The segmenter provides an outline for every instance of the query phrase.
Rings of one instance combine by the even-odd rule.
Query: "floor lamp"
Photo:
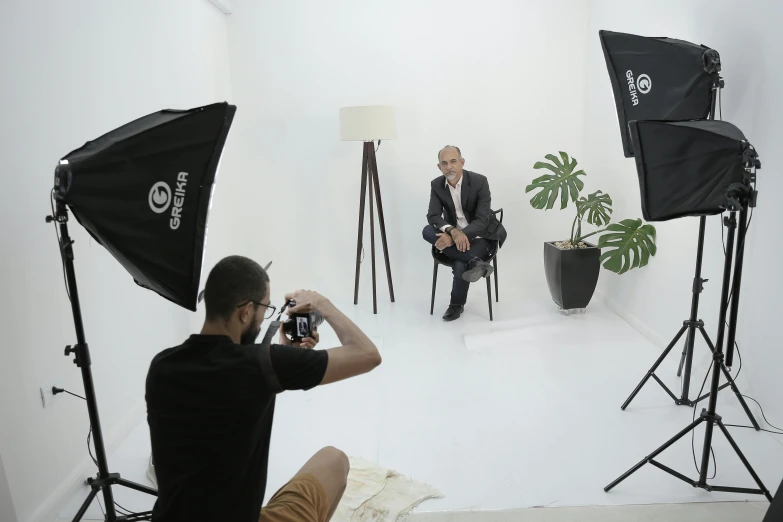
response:
[[[381,194],[374,141],[396,139],[396,122],[394,108],[389,106],[359,106],[340,108],[340,132],[342,141],[363,141],[363,151],[358,231],[355,278],[354,305],[358,304],[361,259],[363,246],[364,216],[366,196],[369,188],[369,200],[372,280],[373,292],[373,313],[377,314],[376,274],[375,263],[375,235],[373,193],[377,205],[382,244],[391,302],[395,302],[389,258]]]

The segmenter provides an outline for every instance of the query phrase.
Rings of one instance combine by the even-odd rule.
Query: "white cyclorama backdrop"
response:
[[[234,94],[244,116],[235,126],[235,150],[245,166],[243,181],[254,202],[243,209],[254,256],[262,263],[273,260],[271,271],[273,302],[281,302],[283,292],[302,287],[316,289],[338,302],[353,302],[362,151],[362,143],[339,141],[339,107],[362,105],[390,105],[396,107],[397,140],[382,142],[377,157],[396,300],[428,312],[432,272],[431,248],[422,240],[430,193],[430,181],[439,175],[436,152],[447,143],[461,147],[467,168],[489,177],[493,208],[504,207],[508,240],[498,258],[502,299],[546,293],[543,269],[543,242],[567,236],[573,213],[534,212],[523,189],[538,173],[531,166],[547,153],[563,150],[581,158],[584,105],[584,49],[587,8],[585,1],[528,2],[498,1],[486,5],[469,0],[420,2],[309,1],[268,3],[238,0],[228,22]],[[365,211],[365,250],[359,306],[371,307],[369,206]],[[376,232],[376,259],[379,303],[389,302],[380,235]],[[450,290],[450,275],[442,268],[438,294],[443,314]],[[486,315],[486,289],[475,284],[469,299]]]
[[[61,156],[106,132],[146,114],[166,108],[184,109],[231,99],[225,16],[206,1],[159,2],[155,0],[118,3],[80,0],[75,2],[7,2],[0,21],[3,117],[0,121],[4,184],[8,196],[0,207],[3,225],[0,271],[3,275],[2,324],[4,339],[0,369],[0,452],[12,503],[6,501],[4,478],[0,476],[0,519],[23,522],[53,519],[60,501],[72,499],[85,477],[96,469],[89,460],[86,444],[89,422],[85,402],[64,394],[53,397],[48,392],[46,409],[42,408],[38,387],[57,385],[82,395],[83,388],[79,369],[63,353],[64,346],[76,342],[53,225],[44,223],[44,216],[51,213],[48,198],[56,165]],[[69,227],[75,242],[75,266],[103,429],[109,449],[116,446],[144,417],[144,381],[151,358],[160,350],[181,342],[189,333],[192,314],[137,286],[123,268],[73,218]],[[223,245],[233,243],[228,195],[231,189],[230,176],[216,194],[209,244],[214,260]],[[230,169],[230,157],[222,165]]]
[[[600,180],[600,186],[613,197],[616,217],[641,217],[638,181],[634,160],[623,157],[613,95],[598,36],[601,29],[651,36],[667,36],[706,45],[720,52],[725,86],[722,99],[723,119],[735,123],[758,150],[763,168],[758,171],[759,198],[748,234],[740,300],[738,338],[744,364],[738,387],[761,402],[769,421],[783,423],[783,391],[779,378],[783,360],[777,320],[783,283],[779,258],[783,248],[779,199],[783,191],[783,167],[778,148],[783,138],[783,103],[779,92],[783,81],[779,51],[783,46],[779,27],[783,19],[783,5],[779,2],[749,1],[738,7],[737,2],[708,0],[682,2],[668,1],[629,4],[618,1],[593,1],[587,45],[588,53],[587,98],[585,125],[586,168]],[[603,273],[599,285],[614,310],[658,343],[662,351],[690,314],[699,218],[686,218],[655,224],[658,231],[658,254],[646,269],[619,276]],[[700,314],[711,338],[715,343],[724,258],[719,217],[708,217],[703,274],[709,280],[701,297]],[[691,397],[698,392],[711,358],[702,337],[696,340],[694,377],[691,382]],[[661,370],[674,373],[683,344],[677,346]],[[646,386],[665,400],[664,392],[652,381]],[[747,418],[723,419],[730,423],[747,424]],[[748,400],[762,425],[757,406]],[[640,380],[648,368],[639,368]],[[735,355],[734,374],[739,362]],[[749,17],[737,13],[753,13]]]

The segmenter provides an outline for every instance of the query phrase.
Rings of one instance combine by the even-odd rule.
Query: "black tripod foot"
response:
[[[698,487],[710,492],[714,491],[763,495],[771,502],[771,495],[723,424],[720,415],[703,410],[701,416],[692,423],[621,476],[604,488],[604,491],[608,492],[642,467],[648,463],[687,483],[693,487]],[[694,480],[656,461],[655,457],[703,422],[707,422],[705,445],[705,459],[710,454],[712,425],[717,425],[724,434],[734,450],[760,489],[719,486],[707,484],[706,479],[706,463],[702,469],[703,474],[698,480]]]
[[[626,400],[620,408],[624,411],[651,377],[658,382],[672,399],[676,402],[678,399],[671,391],[658,377],[655,372],[659,366],[677,343],[688,328],[688,324],[684,324],[677,334],[666,348],[631,394]]]
[[[699,417],[688,426],[641,461],[603,489],[608,492],[631,475],[637,471],[645,464],[652,463],[654,458],[665,450],[701,423],[705,421],[705,417]]]
[[[151,511],[136,513],[128,515],[117,515],[115,509],[115,505],[112,488],[113,485],[121,486],[154,496],[158,495],[157,490],[146,486],[122,479],[119,473],[111,473],[104,478],[87,478],[87,484],[92,488],[88,496],[73,519],[73,522],[77,522],[81,521],[92,502],[99,493],[103,492],[106,500],[106,520],[109,522],[130,522],[144,520],[151,520]]]

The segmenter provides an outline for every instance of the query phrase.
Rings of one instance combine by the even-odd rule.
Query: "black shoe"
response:
[[[469,269],[462,274],[462,278],[466,281],[473,283],[478,281],[480,279],[488,276],[492,274],[495,268],[490,263],[479,260],[473,260],[469,265]]]
[[[452,321],[458,319],[461,315],[464,310],[464,306],[458,305],[450,305],[444,315],[442,320],[448,321]]]

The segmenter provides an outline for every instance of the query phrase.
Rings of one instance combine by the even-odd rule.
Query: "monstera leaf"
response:
[[[526,193],[535,190],[540,190],[530,201],[532,206],[537,209],[552,209],[555,201],[560,196],[561,202],[561,210],[567,207],[569,197],[576,203],[580,191],[584,186],[584,182],[577,176],[586,176],[585,172],[581,170],[574,172],[577,161],[564,152],[560,152],[560,159],[551,154],[544,157],[552,163],[542,162],[536,162],[533,169],[549,169],[553,174],[547,174],[535,179],[532,183],[526,187]]]
[[[600,259],[605,268],[618,274],[622,274],[634,268],[646,266],[650,256],[654,256],[656,252],[655,242],[656,230],[651,224],[642,225],[642,219],[632,220],[628,219],[616,224],[612,224],[607,227],[607,232],[601,236],[597,247],[604,249]]]
[[[611,215],[613,211],[611,207],[612,201],[609,195],[599,190],[595,193],[591,194],[586,198],[582,197],[576,202],[578,214],[581,219],[586,217],[587,222],[595,226],[604,226],[608,224],[611,219]]]

